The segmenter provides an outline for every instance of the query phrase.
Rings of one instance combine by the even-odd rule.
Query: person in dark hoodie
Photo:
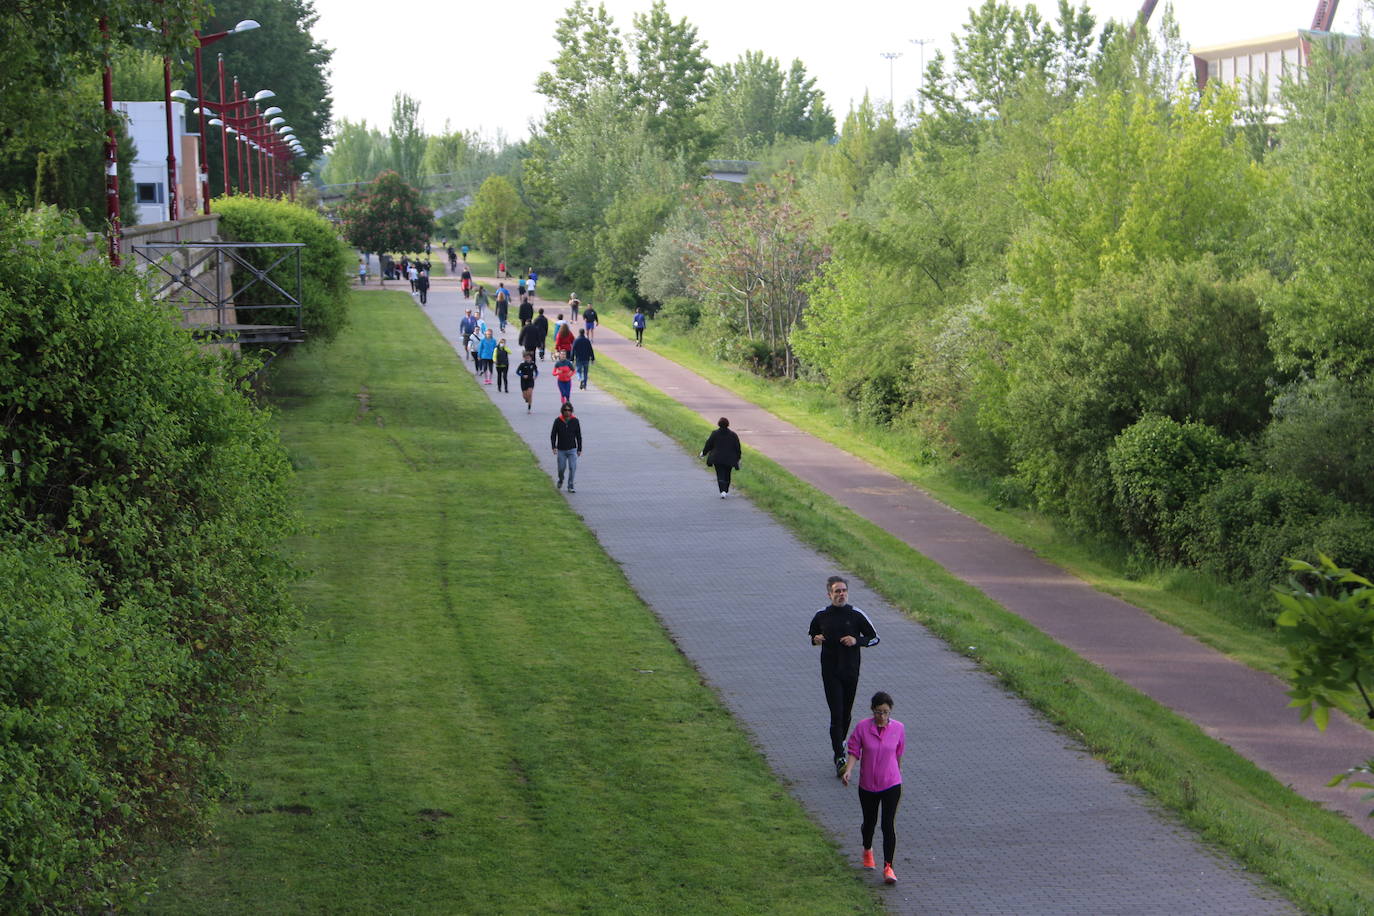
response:
[[[741,457],[741,445],[738,435],[729,428],[729,419],[723,417],[718,420],[718,427],[710,434],[703,447],[700,455],[706,459],[707,464],[715,469],[721,499],[725,499],[729,492],[732,471],[739,468]]]
[[[579,389],[585,389],[587,386],[590,362],[595,360],[593,345],[584,328],[579,331],[576,341],[572,345],[572,357],[579,380]]]
[[[543,360],[545,356],[549,327],[548,318],[544,315],[544,311],[541,307],[537,313],[531,324],[538,345],[539,359]]]
[[[830,715],[829,732],[836,774],[842,776],[848,763],[845,746],[851,722],[852,707],[857,691],[861,662],[861,650],[878,645],[879,638],[872,623],[864,612],[848,603],[848,583],[842,576],[831,576],[827,581],[827,593],[830,603],[815,614],[810,624],[809,633],[812,644],[821,647],[820,658],[822,680]]]
[[[561,407],[559,416],[554,420],[551,432],[551,445],[557,459],[557,477],[556,488],[562,488],[566,472],[568,493],[575,493],[574,480],[578,457],[582,453],[583,445],[582,433],[579,420],[573,413],[573,408],[570,402],[564,402]]]

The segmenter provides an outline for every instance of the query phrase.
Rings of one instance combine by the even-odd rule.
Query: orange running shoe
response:
[[[883,869],[884,880],[886,884],[893,884],[897,883],[897,878],[893,870],[891,863],[890,862],[885,864],[884,871]]]
[[[875,869],[876,865],[872,849],[864,849],[862,853],[862,866],[866,869]]]

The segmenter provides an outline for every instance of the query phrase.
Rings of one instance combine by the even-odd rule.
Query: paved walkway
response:
[[[1250,914],[1293,912],[1285,901],[1240,868],[1202,847],[1191,833],[1157,810],[1141,792],[1109,773],[968,661],[876,597],[864,583],[851,575],[852,600],[872,616],[883,643],[866,653],[860,698],[884,688],[896,697],[895,716],[908,726],[905,790],[898,821],[897,887],[883,890],[891,911],[902,913],[1128,914],[1191,912]],[[771,767],[857,866],[859,849],[857,796],[833,777],[817,658],[805,635],[810,616],[824,604],[824,580],[836,567],[744,499],[719,500],[711,473],[670,440],[597,388],[594,367],[591,388],[573,397],[587,444],[570,501],[685,653],[754,738]],[[548,437],[559,399],[545,360],[530,415],[518,394],[482,386],[551,476],[554,464]],[[427,312],[451,343],[465,304],[457,293],[433,289]],[[597,347],[627,360],[608,332],[597,330]],[[551,319],[558,305],[543,303]]]
[[[1332,776],[1374,756],[1374,733],[1337,714],[1324,733],[1298,719],[1281,680],[1235,661],[1126,602],[1096,590],[1030,551],[946,506],[906,482],[808,434],[671,361],[652,353],[652,327],[645,349],[606,329],[597,329],[599,350],[708,420],[727,415],[744,442],[980,590],[1062,644],[1194,723],[1304,796],[1346,814],[1361,830],[1374,835],[1374,821],[1360,791],[1326,786]]]

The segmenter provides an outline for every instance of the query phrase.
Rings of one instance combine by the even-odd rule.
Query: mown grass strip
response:
[[[508,913],[676,911],[838,913],[877,912],[876,899],[787,792],[575,515],[406,293],[356,292],[350,327],[331,347],[308,349],[282,365],[272,381],[283,434],[297,466],[308,534],[297,541],[302,564],[313,574],[299,586],[309,625],[293,651],[297,673],[280,683],[280,711],[233,761],[238,786],[202,847],[178,852],[148,911],[167,913]]]
[[[653,350],[812,434],[926,491],[944,503],[1033,551],[1104,592],[1122,598],[1233,658],[1258,670],[1281,675],[1285,656],[1261,608],[1269,599],[1195,571],[1178,568],[1134,569],[1128,557],[1109,546],[1087,542],[1059,529],[1051,520],[1032,511],[1002,507],[987,492],[924,456],[926,447],[916,432],[877,425],[851,415],[835,396],[816,385],[763,379],[728,363],[703,357],[696,342],[664,321],[651,323],[645,339]],[[601,320],[626,336],[632,336],[626,310],[607,307]]]
[[[1203,836],[1282,889],[1299,905],[1318,913],[1363,914],[1374,912],[1374,841],[1341,817],[1301,797],[1191,723],[1084,660],[886,532],[750,449],[743,472],[736,477],[740,490],[808,542],[860,576],[890,602],[981,665],[1122,776],[1148,791]],[[606,357],[597,360],[598,384],[686,448],[696,450],[712,425]]]

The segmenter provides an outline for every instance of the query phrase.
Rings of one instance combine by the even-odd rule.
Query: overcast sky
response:
[[[437,134],[447,119],[455,127],[518,141],[528,135],[528,122],[544,113],[544,99],[533,90],[536,76],[558,52],[553,26],[572,0],[512,0],[466,4],[411,0],[314,0],[320,18],[313,34],[334,51],[331,70],[335,117],[388,127],[392,96],[401,90],[419,99],[425,130]],[[667,8],[674,20],[685,17],[696,27],[712,63],[732,62],[745,50],[759,50],[787,64],[800,57],[839,120],[868,90],[875,99],[888,99],[890,80],[899,106],[916,93],[922,49],[910,39],[934,39],[923,47],[927,60],[937,47],[949,51],[951,33],[961,30],[973,3],[883,0],[798,0],[779,4],[731,0],[669,0]],[[1182,0],[1174,6],[1185,41],[1198,47],[1309,27],[1317,0]],[[1133,18],[1141,6],[1139,0],[1090,0],[1089,7],[1098,20]],[[632,14],[648,10],[653,0],[606,0],[605,6],[624,35],[632,29]],[[1364,0],[1344,0],[1339,7],[1334,30],[1355,31]],[[1058,0],[1036,3],[1045,18],[1054,18]],[[1153,16],[1157,25],[1165,9],[1162,1]],[[881,53],[900,52],[890,64]]]

